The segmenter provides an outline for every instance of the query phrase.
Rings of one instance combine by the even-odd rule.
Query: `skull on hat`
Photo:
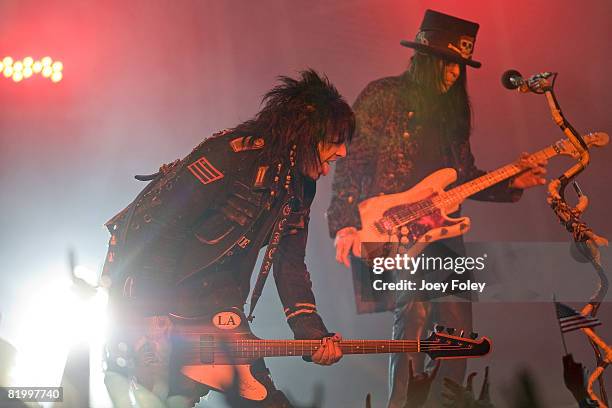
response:
[[[426,45],[429,45],[429,41],[426,37],[426,35],[424,31],[419,31],[416,36],[416,42]]]
[[[468,58],[472,56],[474,43],[474,38],[465,36],[461,36],[460,39],[459,43],[462,57],[464,58]]]

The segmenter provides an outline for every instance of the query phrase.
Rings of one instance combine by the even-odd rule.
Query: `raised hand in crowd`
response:
[[[414,375],[414,369],[413,362],[411,359],[408,366],[409,370],[409,374],[407,390],[407,399],[404,408],[417,408],[422,407],[427,399],[431,385],[437,374],[440,366],[440,360],[437,360],[434,367],[429,373],[425,372]]]
[[[587,385],[588,373],[585,367],[583,367],[581,363],[575,362],[572,354],[568,354],[563,357],[564,381],[566,388],[570,391],[581,408],[598,407],[597,403],[589,398],[587,391]]]
[[[442,404],[446,408],[494,408],[494,407],[490,400],[489,389],[489,368],[486,367],[485,372],[485,376],[478,399],[475,399],[473,391],[473,380],[477,373],[473,372],[468,377],[467,382],[465,387],[448,378],[444,378],[444,385],[446,389],[442,394],[443,397],[446,401]]]

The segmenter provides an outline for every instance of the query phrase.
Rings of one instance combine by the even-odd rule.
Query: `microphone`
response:
[[[516,89],[525,84],[525,79],[523,78],[521,73],[516,70],[508,70],[503,73],[501,79],[502,85],[507,89],[512,90]]]
[[[535,74],[528,78],[523,78],[521,73],[516,70],[508,70],[502,74],[501,80],[502,85],[509,90],[513,90],[518,88],[520,92],[529,92],[542,93],[543,89],[547,84],[545,80],[556,73],[550,72],[543,72]]]

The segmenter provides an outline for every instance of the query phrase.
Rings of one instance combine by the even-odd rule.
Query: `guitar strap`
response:
[[[284,228],[290,213],[291,213],[291,203],[294,197],[290,196],[284,203],[279,215],[276,220],[270,238],[258,275],[256,282],[251,295],[249,314],[247,318],[248,322],[252,322],[255,316],[253,314],[254,309],[263,291],[264,286],[274,261],[276,252],[282,236],[282,232]]]
[[[288,192],[287,198],[284,202],[274,225],[255,285],[252,292],[251,296],[249,312],[247,319],[251,323],[255,317],[253,313],[256,305],[263,291],[265,283],[273,264],[275,258],[275,254],[282,237],[282,232],[284,228],[291,211],[297,189],[295,187],[296,177],[292,177],[294,168],[296,163],[296,147],[295,143],[291,148],[289,154],[289,166],[284,187]],[[279,163],[279,170],[281,168]]]

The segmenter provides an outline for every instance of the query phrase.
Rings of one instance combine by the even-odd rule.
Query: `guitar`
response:
[[[244,314],[236,308],[222,310],[212,316],[191,318],[170,315],[172,350],[170,354],[171,361],[179,367],[182,374],[195,381],[219,391],[236,390],[245,399],[260,401],[266,398],[268,390],[251,373],[250,366],[255,360],[266,357],[289,356],[312,356],[321,346],[322,340],[263,340],[252,334]],[[427,339],[405,340],[341,340],[339,344],[343,354],[357,354],[419,352],[427,353],[432,359],[450,359],[478,357],[488,354],[491,349],[491,341],[485,337],[477,339],[478,335],[472,332],[469,337],[463,337],[463,332],[455,334],[455,329],[436,326],[435,330]]]
[[[446,191],[443,189],[457,180],[457,172],[452,168],[445,168],[432,173],[412,188],[404,192],[370,198],[360,203],[358,207],[362,225],[362,229],[358,232],[362,243],[395,243],[392,248],[401,245],[410,247],[404,252],[410,256],[417,256],[430,242],[462,235],[470,229],[470,221],[468,217],[451,218],[446,215],[458,210],[461,203],[469,197],[495,184],[519,174],[525,170],[517,161]],[[566,155],[575,158],[580,155],[568,139],[563,139],[533,154],[529,158],[538,161],[560,155]],[[607,133],[598,132],[585,135],[584,139],[588,146],[606,146],[610,140]],[[377,248],[364,255],[370,257]]]

